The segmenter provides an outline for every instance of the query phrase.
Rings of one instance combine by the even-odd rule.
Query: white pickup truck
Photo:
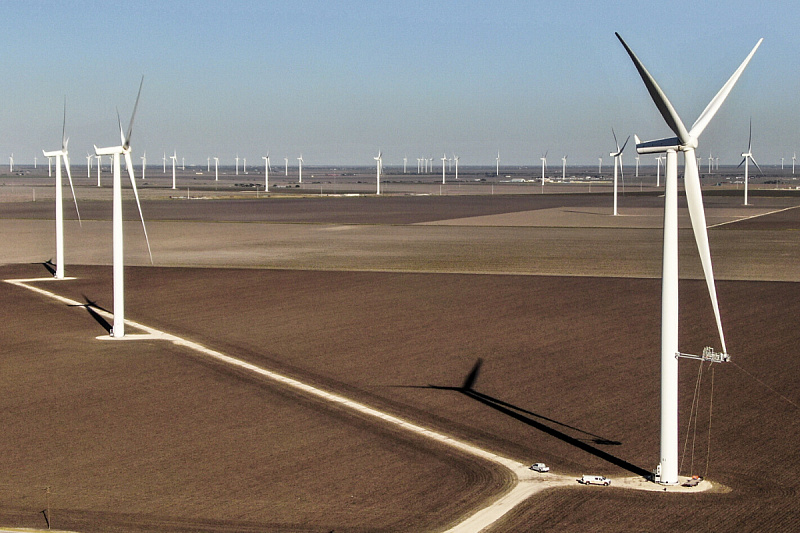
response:
[[[533,463],[529,468],[534,471],[542,473],[549,472],[550,468],[544,463]]]

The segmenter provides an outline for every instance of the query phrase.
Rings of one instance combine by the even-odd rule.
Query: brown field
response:
[[[156,267],[137,266],[126,269],[127,317],[360,401],[523,462],[545,461],[561,474],[601,473],[618,478],[652,470],[658,457],[659,229],[634,217],[607,217],[599,227],[547,223],[602,211],[608,196],[537,197],[405,197],[147,203]],[[94,340],[105,328],[83,308],[70,308],[4,283],[2,371],[4,427],[0,460],[0,525],[43,527],[44,487],[50,484],[53,527],[86,531],[428,531],[441,530],[501,493],[511,482],[504,470],[294,392],[240,373],[160,341],[118,342]],[[571,530],[586,527],[607,531],[669,531],[694,527],[721,532],[798,529],[800,374],[796,321],[800,308],[797,262],[800,209],[790,209],[714,228],[710,234],[731,364],[715,366],[708,478],[730,490],[692,495],[635,492],[616,488],[557,489],[535,496],[498,523],[491,531]],[[67,273],[79,279],[38,285],[110,310],[112,305],[106,204],[98,203],[94,220],[68,230],[69,258]],[[53,245],[46,213],[4,203],[2,247],[11,264],[2,268],[3,279],[42,276]],[[704,282],[688,278],[681,283],[681,349],[695,353],[716,341]],[[723,222],[798,205],[794,198],[754,198],[756,207],[737,207],[738,198],[710,197],[705,204]],[[711,371],[705,369],[694,453],[686,456],[683,474],[706,473]],[[681,378],[681,440],[685,435],[699,364],[684,360]],[[649,220],[658,216],[658,197],[641,196],[619,204]],[[690,229],[681,232],[684,277],[699,277]],[[130,263],[143,265],[140,229],[128,228]],[[484,361],[472,392],[458,389],[478,359]],[[509,226],[505,217],[533,212],[526,224]],[[447,222],[481,216],[479,225]]]

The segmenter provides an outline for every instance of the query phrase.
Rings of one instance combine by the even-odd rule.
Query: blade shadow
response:
[[[619,441],[608,439],[524,409],[486,394],[476,391],[473,387],[480,371],[483,361],[479,358],[460,387],[432,385],[418,386],[407,386],[403,388],[417,388],[458,392],[499,412],[557,439],[621,468],[640,476],[647,477],[652,474],[648,471],[595,446],[602,445],[622,445]],[[557,426],[586,435],[588,438],[584,439],[575,437],[553,426]]]
[[[89,299],[86,295],[82,295],[82,297],[86,303],[78,305],[70,305],[70,307],[84,307],[92,318],[102,326],[108,334],[112,329],[112,325],[103,317],[97,313],[96,309],[108,313],[109,311],[100,306],[95,302]]]

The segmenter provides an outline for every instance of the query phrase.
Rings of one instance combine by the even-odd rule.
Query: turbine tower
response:
[[[662,278],[661,392],[661,436],[659,472],[661,484],[678,484],[678,332],[678,277],[677,152],[684,152],[685,193],[691,221],[715,317],[721,345],[722,354],[709,349],[704,350],[703,360],[726,361],[728,357],[718,306],[699,177],[695,154],[699,137],[722,104],[763,40],[759,40],[753,49],[708,105],[688,131],[667,97],[641,62],[620,36],[615,34],[633,62],[650,95],[669,128],[675,133],[676,137],[641,143],[636,139],[638,153],[667,153]]]
[[[262,160],[263,158],[265,162],[265,191],[269,193],[269,171],[270,161],[269,150],[266,156],[262,156]]]
[[[566,155],[562,157],[562,181],[564,181],[566,176],[566,167],[567,155]]]
[[[547,150],[540,159],[542,163],[542,184],[541,182],[542,193],[544,192],[544,188],[545,176],[547,162],[546,161],[546,156],[548,152]]]
[[[404,164],[403,169],[403,174],[406,174],[407,162],[407,156],[404,156],[403,160]]]
[[[101,187],[101,170],[102,156],[98,155],[96,155],[97,161],[97,187]]]
[[[91,163],[93,156],[87,153],[87,178],[91,178]]]
[[[163,169],[163,173],[166,173],[166,156],[165,151],[162,158]]]
[[[637,154],[635,157],[636,162],[635,173],[635,177],[638,178],[639,176],[639,166],[640,156]]]
[[[64,230],[63,207],[63,189],[61,169],[62,157],[66,169],[69,183],[75,203],[76,211],[78,214],[78,219],[80,224],[80,217],[71,177],[67,146],[68,146],[68,139],[65,134],[66,100],[65,98],[64,111],[64,118],[62,126],[62,144],[60,150],[47,152],[42,151],[45,157],[54,157],[56,162],[55,199],[56,247],[56,271],[53,278],[60,279],[64,279]]]
[[[745,165],[744,184],[744,206],[748,205],[748,194],[749,172],[749,161],[751,160],[755,164],[759,171],[763,174],[752,154],[751,144],[752,136],[752,121],[750,121],[750,126],[747,152],[740,154],[744,158],[737,167],[741,167],[742,163]]]
[[[145,178],[146,166],[146,150],[140,158],[142,161],[142,180],[146,179]]]
[[[454,154],[453,153],[453,158],[455,162],[455,179],[457,182],[458,178],[458,172],[459,160],[459,156],[457,156]]]
[[[113,248],[113,279],[114,308],[113,327],[110,335],[115,338],[123,338],[125,333],[124,302],[124,265],[123,242],[122,200],[121,189],[121,171],[120,156],[124,157],[127,169],[141,219],[150,258],[152,265],[152,256],[139,200],[138,192],[135,184],[130,143],[132,129],[143,82],[142,78],[126,135],[120,123],[120,135],[121,145],[104,148],[95,148],[96,155],[110,155],[113,159],[113,202],[112,206]]]
[[[500,158],[499,149],[497,154],[496,161],[496,174],[499,178],[499,162]]]
[[[601,156],[599,157],[598,158],[599,161],[598,166],[598,174],[602,174],[602,156]]]
[[[380,187],[381,181],[380,181],[382,165],[382,152],[379,150],[378,156],[373,158],[376,162],[377,170],[377,195],[381,195]]]
[[[794,152],[792,158],[792,174],[796,173],[795,172],[795,166],[796,156],[796,152]]]
[[[219,158],[217,157],[212,158],[215,160],[215,181],[218,181],[218,164]]]
[[[13,165],[14,161],[13,156],[13,152],[9,157],[9,171],[10,173],[13,172]]]
[[[177,159],[176,152],[175,150],[173,156],[169,156],[172,161],[172,189],[176,189],[176,161]]]
[[[617,217],[618,213],[617,205],[618,203],[618,166],[620,173],[622,172],[621,157],[624,150],[630,138],[629,135],[622,147],[620,149],[613,127],[612,129],[612,135],[613,135],[616,147],[616,152],[611,152],[609,156],[613,157],[614,163],[613,195],[613,215]]]
[[[235,170],[235,175],[237,175],[238,177],[239,169],[240,168],[238,166],[240,157],[239,159],[238,152],[235,158],[236,163]]]
[[[302,168],[303,158],[301,153],[300,157],[296,158],[298,159],[299,171],[299,182],[301,185],[302,181]]]
[[[442,184],[446,184],[446,166],[448,159],[445,153],[443,156],[441,159],[442,161]]]
[[[288,176],[288,158],[286,157],[284,157],[285,163],[285,176]]]

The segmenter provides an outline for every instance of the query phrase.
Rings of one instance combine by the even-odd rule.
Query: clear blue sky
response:
[[[237,151],[252,167],[270,150],[273,164],[282,165],[285,156],[294,164],[301,151],[306,164],[370,164],[380,148],[386,165],[400,165],[405,154],[414,165],[418,157],[458,153],[462,164],[493,165],[498,148],[502,164],[538,165],[541,154],[549,150],[549,164],[557,167],[566,153],[570,163],[595,164],[613,148],[612,127],[622,139],[633,132],[648,140],[669,134],[614,32],[618,30],[664,88],[688,127],[761,36],[766,39],[735,89],[700,141],[700,155],[720,155],[721,162],[737,163],[747,143],[748,120],[753,116],[753,151],[760,164],[776,164],[800,150],[800,11],[794,1],[653,2],[533,1],[292,1],[216,2],[81,2],[2,2],[0,105],[0,160],[4,165],[12,151],[18,163],[32,163],[34,155],[59,147],[63,98],[67,97],[67,127],[73,164],[84,164],[87,150],[117,142],[116,108],[127,124],[141,74],[146,78],[132,140],[136,159],[146,149],[149,165],[160,165],[162,153],[174,150],[189,163],[205,163],[207,157],[219,156],[222,164],[232,164]]]

